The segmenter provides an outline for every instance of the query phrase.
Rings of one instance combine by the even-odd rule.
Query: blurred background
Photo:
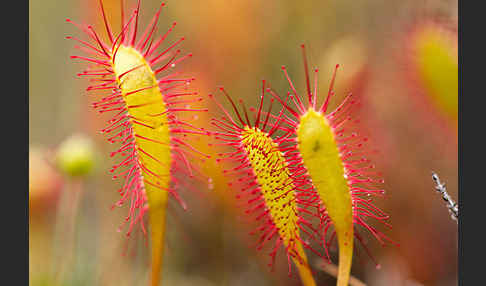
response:
[[[359,97],[362,103],[359,115],[362,131],[370,136],[372,147],[380,152],[372,157],[383,176],[388,197],[376,200],[376,204],[390,214],[393,229],[386,233],[401,246],[382,247],[368,236],[370,250],[381,265],[379,271],[361,248],[353,262],[352,275],[369,285],[457,285],[457,224],[452,220],[439,194],[435,192],[431,172],[437,172],[452,197],[458,200],[457,107],[458,91],[457,38],[457,0],[404,1],[326,0],[277,1],[169,0],[162,11],[158,27],[160,36],[176,20],[177,25],[165,46],[184,35],[183,50],[194,55],[178,69],[197,78],[193,86],[203,96],[217,92],[217,85],[224,85],[233,98],[244,99],[248,106],[257,106],[262,79],[266,79],[281,95],[290,90],[280,67],[285,64],[299,92],[306,90],[300,45],[306,43],[310,66],[319,68],[320,100],[324,98],[334,66],[340,64],[335,85],[336,93],[331,108],[350,92]],[[115,162],[108,154],[115,149],[100,132],[109,117],[100,115],[90,107],[94,97],[86,92],[88,81],[75,76],[86,64],[70,60],[69,55],[80,54],[65,37],[69,35],[86,39],[74,25],[66,23],[65,18],[92,25],[105,37],[98,0],[30,0],[29,23],[29,133],[30,137],[29,180],[29,252],[30,286],[119,285],[147,285],[149,268],[147,238],[138,232],[128,239],[123,232],[117,231],[127,213],[125,208],[110,208],[118,198],[119,181],[112,180],[108,170]],[[201,167],[204,175],[190,184],[201,192],[180,191],[189,208],[185,213],[175,201],[169,204],[168,228],[163,281],[167,285],[301,285],[297,273],[287,277],[287,260],[281,255],[273,274],[266,265],[270,260],[266,252],[258,252],[251,246],[254,241],[234,201],[235,190],[229,188],[219,166],[212,161]],[[146,26],[160,4],[160,0],[141,0],[141,28]],[[120,26],[120,0],[104,0],[108,18],[115,28]],[[317,257],[309,256],[319,285],[335,285],[335,277],[319,268]],[[198,119],[197,125],[208,127],[209,117],[219,116],[219,111],[206,101],[211,111]],[[214,152],[203,139],[194,143],[207,152]],[[136,0],[125,0],[125,7],[131,10],[136,5]],[[331,256],[338,258],[335,248]]]

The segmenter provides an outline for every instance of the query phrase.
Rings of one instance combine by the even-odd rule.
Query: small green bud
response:
[[[95,164],[95,150],[92,140],[84,135],[80,134],[75,134],[61,143],[58,149],[56,158],[57,164],[60,170],[67,175],[73,177],[79,177],[87,175],[92,171]]]

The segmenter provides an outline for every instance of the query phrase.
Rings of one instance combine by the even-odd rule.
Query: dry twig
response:
[[[437,192],[439,192],[446,203],[446,205],[451,215],[451,217],[457,224],[458,218],[458,204],[451,198],[447,192],[445,187],[445,183],[441,183],[439,178],[437,174],[433,172],[432,173],[432,178],[436,184],[435,188]]]

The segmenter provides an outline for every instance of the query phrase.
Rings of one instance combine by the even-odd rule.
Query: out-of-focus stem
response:
[[[337,277],[338,273],[338,268],[336,265],[326,262],[328,261],[323,260],[319,260],[316,264],[317,268],[331,275],[332,276]],[[352,276],[350,276],[349,281],[349,285],[354,286],[366,286],[366,284],[358,279]]]
[[[57,241],[55,249],[54,264],[55,281],[59,283],[65,278],[65,274],[68,269],[72,267],[73,257],[75,257],[75,239],[76,217],[82,195],[83,185],[82,179],[69,179],[67,182],[66,187],[63,193],[63,197],[59,202],[56,221],[56,233]]]

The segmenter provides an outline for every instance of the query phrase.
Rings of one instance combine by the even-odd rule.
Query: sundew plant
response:
[[[254,121],[250,119],[245,105],[241,102],[243,108],[244,118],[239,112],[236,105],[226,91],[221,87],[221,91],[230,103],[235,114],[235,118],[211,95],[218,107],[223,111],[225,116],[218,118],[213,118],[211,123],[219,130],[211,132],[220,144],[229,146],[232,151],[218,154],[218,161],[225,160],[234,162],[233,168],[223,171],[236,181],[231,186],[238,186],[239,190],[236,196],[246,207],[246,213],[257,221],[258,227],[249,234],[257,236],[257,249],[261,250],[265,245],[270,245],[270,253],[271,261],[269,265],[273,267],[278,251],[282,248],[286,254],[290,275],[292,262],[298,270],[303,285],[316,285],[304,249],[308,249],[320,256],[301,235],[303,234],[312,239],[316,239],[315,230],[308,219],[304,218],[303,214],[315,215],[309,208],[317,210],[317,206],[309,199],[311,195],[305,190],[297,188],[297,183],[292,177],[288,164],[280,147],[281,141],[273,140],[272,137],[278,129],[283,109],[275,120],[269,120],[273,99],[270,103],[268,112],[262,112],[265,92],[265,82],[263,82],[261,96],[257,114]]]
[[[88,68],[77,74],[81,77],[89,77],[91,84],[87,89],[91,95],[99,99],[92,104],[100,113],[111,112],[113,117],[108,121],[108,126],[101,131],[108,136],[108,141],[119,146],[110,156],[121,159],[111,170],[113,177],[123,180],[123,185],[119,192],[121,197],[116,206],[128,205],[129,212],[126,221],[128,225],[127,236],[132,232],[135,225],[139,222],[144,233],[144,215],[148,213],[152,253],[152,268],[151,285],[159,285],[164,245],[167,201],[171,195],[185,207],[177,192],[178,179],[174,175],[181,172],[192,178],[193,174],[190,161],[191,154],[199,154],[188,142],[190,135],[206,134],[200,129],[187,122],[181,121],[177,114],[204,111],[187,105],[200,101],[188,87],[194,79],[174,70],[180,62],[188,58],[191,54],[182,55],[178,47],[183,41],[184,37],[164,47],[164,41],[176,24],[170,27],[160,36],[156,36],[157,24],[161,10],[165,4],[161,3],[151,22],[143,32],[139,30],[140,0],[132,12],[125,19],[123,3],[121,8],[122,14],[122,24],[119,32],[115,33],[109,22],[101,0],[100,1],[100,13],[103,18],[108,42],[104,42],[92,26],[80,25],[69,19],[67,21],[76,25],[86,36],[87,40],[68,36],[80,44],[77,48],[86,55],[75,55],[70,58],[82,60],[89,64]]]
[[[458,76],[459,69],[458,62],[458,41],[457,30],[446,25],[450,23],[442,23],[439,21],[424,20],[416,22],[402,41],[406,44],[407,51],[404,55],[400,54],[401,63],[405,68],[406,76],[409,81],[412,88],[410,93],[418,102],[420,106],[425,107],[424,113],[441,119],[439,121],[454,133],[457,133],[458,109],[458,96],[457,92],[459,83]]]
[[[291,97],[291,104],[286,104],[273,89],[266,90],[281,103],[290,114],[284,117],[283,122],[288,126],[280,128],[285,132],[284,139],[279,140],[286,145],[284,155],[290,163],[290,169],[293,177],[299,176],[313,190],[318,194],[320,209],[320,222],[321,240],[326,241],[331,225],[334,229],[325,245],[330,245],[336,235],[339,248],[339,264],[337,285],[341,286],[348,285],[353,253],[354,238],[361,243],[368,252],[358,228],[364,229],[373,235],[381,244],[394,243],[388,236],[369,223],[370,219],[378,222],[386,227],[392,228],[386,220],[390,217],[372,203],[372,196],[383,196],[384,190],[377,186],[384,182],[379,173],[374,170],[375,167],[366,156],[371,152],[365,145],[369,138],[359,135],[358,119],[353,119],[352,115],[357,103],[350,93],[335,110],[328,112],[329,102],[334,93],[333,89],[338,65],[336,65],[325,100],[321,104],[317,104],[318,96],[318,69],[314,69],[314,87],[312,88],[304,46],[302,46],[306,84],[305,97],[298,93],[284,65],[282,69],[290,87],[287,97]]]

